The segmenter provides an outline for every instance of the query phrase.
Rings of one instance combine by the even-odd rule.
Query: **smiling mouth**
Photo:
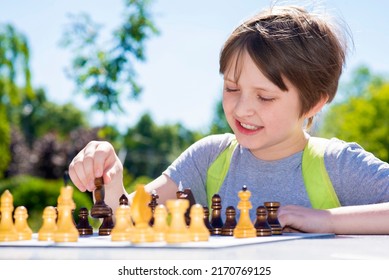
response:
[[[250,130],[254,130],[252,131],[257,130],[261,127],[257,126],[251,125],[239,122],[240,125],[244,128]]]

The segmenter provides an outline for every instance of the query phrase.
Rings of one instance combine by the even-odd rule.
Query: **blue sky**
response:
[[[216,102],[221,98],[222,79],[218,72],[218,59],[220,48],[231,31],[244,19],[270,5],[273,1],[263,0],[156,0],[152,5],[153,19],[161,34],[146,42],[146,61],[136,65],[138,80],[144,90],[138,101],[122,100],[126,111],[122,116],[109,116],[110,123],[117,123],[122,130],[134,124],[142,113],[149,112],[158,124],[181,122],[191,129],[207,129],[212,119]],[[103,24],[103,32],[107,34],[120,24],[121,10],[123,6],[122,0],[68,0],[64,1],[46,0],[35,1],[19,0],[0,0],[0,24],[10,23],[27,36],[30,44],[33,86],[45,88],[50,100],[59,103],[73,102],[81,109],[87,111],[90,103],[74,92],[74,83],[64,75],[64,68],[69,65],[71,57],[69,51],[59,47],[59,43],[65,24],[69,22],[68,14],[88,13],[94,21]],[[355,48],[349,55],[342,81],[346,80],[354,68],[362,64],[367,65],[373,73],[389,75],[389,18],[387,14],[389,7],[389,1],[373,0],[366,1],[350,0],[323,0],[321,1],[276,1],[280,3],[304,4],[313,7],[319,6],[325,11],[345,21],[352,31]],[[91,124],[101,124],[103,118],[97,114],[90,114]]]

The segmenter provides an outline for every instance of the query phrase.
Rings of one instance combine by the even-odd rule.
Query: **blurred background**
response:
[[[293,4],[302,5],[311,10],[330,14],[348,28],[352,37],[348,58],[336,99],[317,117],[312,133],[324,137],[335,137],[358,143],[384,161],[389,161],[389,55],[389,19],[387,14],[389,3],[377,0],[365,1],[330,0],[326,1],[292,1],[216,0],[208,1],[140,0],[28,1],[16,0],[10,1],[0,0],[0,194],[7,189],[14,195],[14,206],[25,205],[29,212],[31,226],[36,232],[40,225],[42,212],[45,206],[56,205],[60,187],[64,185],[63,175],[73,157],[91,140],[107,140],[113,144],[125,168],[124,182],[129,193],[137,184],[146,183],[158,176],[189,145],[208,134],[229,132],[221,107],[222,79],[218,71],[219,52],[230,32],[243,20],[261,10],[275,4]],[[74,191],[77,208],[92,206],[91,194]]]

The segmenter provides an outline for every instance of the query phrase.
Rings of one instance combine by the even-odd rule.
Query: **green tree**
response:
[[[31,97],[33,96],[33,91],[31,87],[30,80],[29,53],[29,47],[26,37],[15,29],[12,25],[7,24],[0,26],[0,135],[1,139],[0,144],[0,178],[1,178],[10,161],[10,155],[9,148],[11,139],[10,135],[11,131],[10,126],[10,119],[8,109],[19,105],[23,97],[27,95]]]
[[[325,116],[323,124],[320,131],[320,135],[327,137],[337,137],[346,141],[357,142],[367,150],[371,152],[384,161],[389,161],[389,119],[386,114],[389,110],[389,81],[380,76],[374,75],[365,67],[360,67],[355,72],[349,86],[345,88],[345,95],[342,96],[341,101],[331,106]]]
[[[124,0],[124,20],[120,27],[112,34],[111,44],[98,44],[100,25],[93,22],[87,14],[78,15],[73,18],[73,22],[65,33],[63,43],[65,47],[71,48],[75,55],[73,59],[70,71],[70,76],[75,82],[79,91],[83,93],[86,97],[93,99],[93,109],[103,112],[110,112],[121,113],[120,98],[124,91],[129,98],[136,98],[141,92],[141,87],[137,82],[135,78],[136,74],[134,67],[134,61],[145,61],[144,44],[149,37],[158,33],[158,31],[151,20],[149,9],[150,0]]]
[[[186,148],[200,138],[202,135],[198,133],[187,130],[180,124],[157,126],[154,122],[149,114],[144,114],[133,128],[128,129],[125,138],[125,146],[126,154],[124,158],[124,166],[133,177],[146,176],[151,178],[155,178],[160,175],[163,170]]]
[[[232,131],[225,117],[224,110],[223,111],[222,101],[220,100],[221,101],[217,102],[213,119],[210,130],[210,134],[219,134],[223,133],[232,132]]]

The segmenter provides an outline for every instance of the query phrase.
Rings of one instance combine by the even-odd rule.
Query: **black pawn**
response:
[[[208,229],[211,234],[212,232],[212,227],[210,223],[209,216],[209,208],[207,206],[203,206],[204,216],[204,223],[205,225]]]
[[[267,220],[268,218],[268,214],[265,206],[258,206],[256,210],[256,220],[254,224],[254,228],[255,227],[257,232],[257,236],[271,236],[272,234],[272,230]]]
[[[220,195],[216,194],[212,196],[212,202],[211,209],[212,207],[211,221],[210,223],[212,227],[212,231],[211,234],[214,235],[221,235],[221,233],[223,225],[223,221],[221,215],[221,210],[222,208]]]
[[[221,235],[226,236],[233,236],[233,232],[237,224],[236,217],[236,211],[234,207],[232,206],[228,206],[226,210],[226,220],[222,228],[222,230]]]
[[[106,216],[103,219],[103,221],[99,229],[99,235],[110,235],[112,230],[114,227],[114,223],[112,217],[112,210],[109,206],[110,213]]]
[[[79,218],[78,223],[76,226],[77,229],[81,237],[82,236],[93,235],[93,229],[91,225],[90,226],[88,218],[89,214],[88,209],[84,207],[83,207],[81,208],[80,208],[78,216]]]
[[[271,227],[272,231],[272,235],[282,235],[282,227],[278,220],[278,208],[280,207],[280,203],[278,202],[265,202],[264,205],[266,207],[268,214],[268,222]]]
[[[129,204],[128,198],[124,193],[119,199],[119,205],[123,205],[128,206]]]

